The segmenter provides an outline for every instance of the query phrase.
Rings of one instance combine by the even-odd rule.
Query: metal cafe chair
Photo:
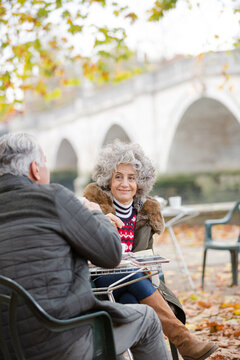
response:
[[[21,360],[28,360],[25,356],[23,347],[22,347],[17,324],[18,305],[20,300],[24,302],[44,327],[49,330],[55,332],[60,332],[72,329],[84,325],[90,325],[93,331],[94,347],[94,351],[93,360],[116,360],[115,346],[113,337],[112,322],[110,317],[105,311],[99,311],[91,314],[83,315],[78,317],[65,320],[59,320],[53,317],[46,312],[23,287],[16,282],[4,276],[0,276],[0,350],[3,354],[5,360],[11,360],[12,358],[9,351],[8,342],[5,337],[2,321],[3,312],[8,312],[8,325],[10,336],[10,340],[11,346],[15,353],[14,359]]]
[[[219,224],[226,224],[230,222],[233,217],[237,216],[238,220],[238,224],[240,224],[240,201],[235,203],[235,204],[232,210],[230,210],[226,216],[220,219],[212,220],[205,220],[205,231],[204,250],[202,270],[202,288],[204,288],[204,280],[206,261],[207,252],[209,249],[214,250],[225,251],[229,251],[230,253],[232,268],[232,284],[237,286],[238,282],[238,255],[240,251],[240,233],[236,241],[229,241],[221,242],[223,241],[218,241],[212,238],[212,227]]]

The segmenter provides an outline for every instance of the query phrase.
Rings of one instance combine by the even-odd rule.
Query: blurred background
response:
[[[151,194],[166,198],[180,194],[184,204],[231,202],[239,199],[240,179],[240,7],[238,0],[175,0],[153,1],[136,0],[126,1],[103,1],[55,0],[41,1],[27,0],[10,2],[2,0],[0,7],[1,58],[0,63],[0,109],[1,113],[0,134],[15,131],[26,131],[35,135],[46,153],[51,171],[51,182],[60,182],[81,196],[82,190],[91,179],[91,173],[100,149],[106,144],[118,139],[122,141],[139,143],[152,160],[157,172],[157,179]]]

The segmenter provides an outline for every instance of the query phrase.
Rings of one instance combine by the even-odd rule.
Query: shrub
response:
[[[240,188],[240,170],[227,170],[225,171],[209,172],[182,174],[167,174],[158,176],[152,190],[151,195],[157,195],[167,199],[168,197],[178,195],[182,196],[183,202],[186,204],[201,203],[218,202],[235,201],[240,198],[239,192]]]

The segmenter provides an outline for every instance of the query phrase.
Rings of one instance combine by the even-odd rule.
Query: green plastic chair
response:
[[[212,226],[220,224],[226,224],[230,222],[233,216],[237,215],[238,221],[237,223],[240,224],[240,201],[235,203],[233,208],[224,218],[213,220],[205,220],[205,229],[204,252],[203,258],[202,275],[202,288],[204,288],[204,280],[206,261],[207,252],[209,249],[213,250],[228,251],[230,252],[232,268],[232,285],[238,285],[238,255],[240,251],[240,233],[237,240],[238,241],[233,242],[229,241],[230,242],[225,242],[213,240],[212,235]]]
[[[11,360],[10,354],[4,334],[4,330],[2,324],[2,319],[3,303],[8,304],[8,314],[11,345],[15,352],[17,360],[27,360],[24,354],[24,349],[22,349],[17,327],[17,312],[19,300],[22,298],[32,312],[44,327],[53,332],[60,332],[72,329],[84,325],[89,325],[93,328],[94,350],[94,355],[93,360],[116,360],[115,346],[114,342],[112,324],[111,318],[106,312],[102,311],[80,316],[75,318],[64,320],[59,320],[46,313],[43,309],[25,289],[16,282],[4,276],[0,276],[0,351],[2,351],[5,360]]]

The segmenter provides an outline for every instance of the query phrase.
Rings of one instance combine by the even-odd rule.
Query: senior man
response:
[[[49,171],[41,148],[32,136],[22,133],[14,133],[0,137],[0,273],[15,280],[28,290],[44,309],[57,318],[64,319],[71,318],[91,311],[102,310],[109,312],[114,324],[114,335],[117,354],[121,354],[130,347],[136,360],[160,359],[165,360],[169,359],[159,320],[153,310],[145,305],[124,305],[97,300],[91,290],[87,260],[98,266],[114,268],[121,261],[121,243],[118,233],[107,217],[103,215],[97,204],[88,202],[84,205],[68,190],[57,184],[49,184]],[[50,333],[38,325],[24,307],[20,315],[19,324],[27,360],[91,360],[93,351],[91,330],[85,326],[62,333]]]

